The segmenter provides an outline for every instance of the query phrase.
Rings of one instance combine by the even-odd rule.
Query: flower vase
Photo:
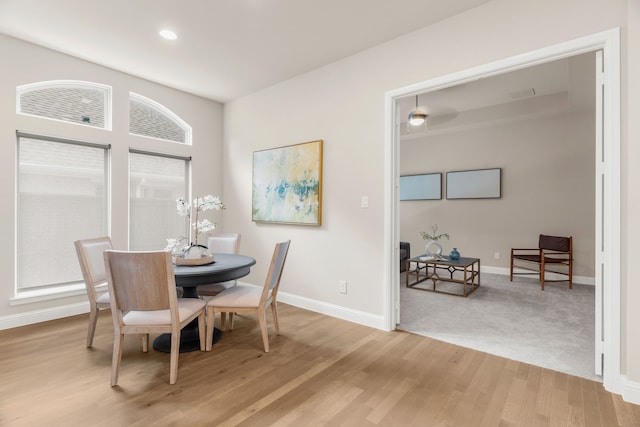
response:
[[[452,248],[454,249],[450,252],[449,257],[452,260],[459,260],[460,258],[460,254],[457,249],[458,248]]]
[[[442,247],[437,241],[433,240],[431,240],[426,246],[426,255],[430,256],[434,256],[436,257],[441,255],[442,253]]]
[[[201,253],[202,248],[200,246],[192,245],[190,246],[189,246],[184,250],[183,255],[185,259],[198,259],[202,257],[202,251]]]
[[[179,265],[196,266],[209,264],[214,262],[213,255],[209,253],[207,248],[203,246],[199,245],[192,244],[184,246],[180,255],[174,257],[174,264]]]

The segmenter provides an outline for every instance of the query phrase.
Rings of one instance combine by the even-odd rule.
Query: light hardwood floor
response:
[[[384,332],[289,306],[280,303],[281,336],[274,336],[270,326],[271,353],[263,353],[257,321],[251,317],[237,316],[234,331],[226,332],[211,352],[181,353],[177,385],[169,385],[169,355],[153,351],[143,354],[137,337],[126,337],[118,387],[110,387],[112,327],[109,311],[100,315],[93,349],[85,348],[87,315],[0,331],[0,426],[164,426],[197,425],[218,426],[309,426],[314,425],[377,426],[640,426],[640,407],[626,403],[618,396],[609,393],[598,383],[403,332]]]

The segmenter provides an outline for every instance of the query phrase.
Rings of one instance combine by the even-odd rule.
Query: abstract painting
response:
[[[478,199],[501,198],[501,168],[459,171],[447,172],[446,175],[447,199]]]
[[[310,142],[253,152],[252,220],[256,222],[265,222],[310,225],[321,225],[322,189],[322,163],[323,143],[322,139]]]

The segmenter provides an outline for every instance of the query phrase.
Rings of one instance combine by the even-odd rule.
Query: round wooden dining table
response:
[[[174,265],[176,287],[183,287],[183,298],[198,298],[197,291],[198,286],[235,280],[247,276],[250,272],[250,268],[257,263],[254,258],[245,255],[214,253],[213,262],[209,264],[196,266]],[[181,335],[180,352],[187,352],[200,350],[198,322],[194,320],[182,330]],[[153,348],[158,351],[170,353],[171,334],[161,334],[153,341]],[[214,332],[213,344],[221,338],[221,333],[217,328]]]

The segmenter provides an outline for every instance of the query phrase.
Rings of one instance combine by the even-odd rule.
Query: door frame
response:
[[[601,337],[596,337],[596,352],[603,352],[603,386],[610,392],[621,394],[623,390],[623,378],[621,374],[621,343],[620,224],[621,218],[620,193],[620,33],[619,27],[609,30],[554,45],[392,90],[385,93],[385,206],[384,228],[385,282],[383,301],[383,322],[387,330],[395,330],[399,317],[399,240],[400,236],[399,217],[399,131],[398,102],[399,98],[438,90],[548,62],[602,49],[605,74],[605,83],[602,95],[603,116],[600,127],[596,126],[602,138],[602,151],[604,159],[601,165],[606,178],[603,185],[596,185],[596,221],[602,226],[593,231],[600,234],[596,236],[596,292],[600,293],[602,304],[596,311],[597,331],[601,327]]]

